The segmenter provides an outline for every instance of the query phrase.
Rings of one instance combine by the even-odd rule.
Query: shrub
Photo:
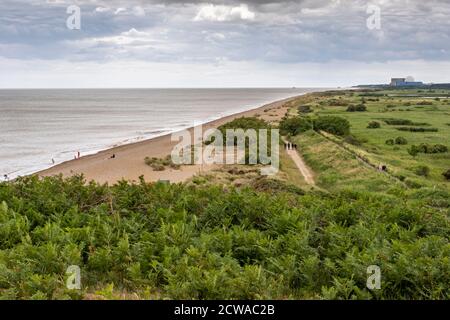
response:
[[[432,146],[431,151],[431,153],[444,153],[448,152],[448,147],[444,145],[440,144],[435,144],[437,145]]]
[[[379,122],[375,121],[371,121],[371,123],[370,121],[367,127],[369,129],[376,129],[381,127],[381,124]]]
[[[245,132],[251,129],[256,130],[256,141],[257,143],[256,154],[250,154],[250,140],[245,136],[245,163],[250,165],[250,160],[253,164],[253,160],[256,160],[256,163],[262,163],[262,160],[259,148],[261,144],[259,140],[260,136],[257,130],[264,129],[268,129],[266,142],[267,146],[267,156],[270,156],[271,144],[271,126],[264,120],[253,117],[241,117],[218,127],[218,130],[222,133],[224,146],[227,145],[229,146],[238,144],[238,141],[237,137],[234,137],[233,141],[227,141],[227,130],[237,130],[241,129]],[[204,144],[209,144],[214,143],[211,138]],[[249,159],[254,156],[257,158],[255,159]]]
[[[261,192],[265,192],[269,193],[274,194],[281,192],[288,192],[299,195],[303,195],[306,193],[302,189],[294,185],[287,182],[282,181],[278,179],[273,179],[265,177],[261,177],[255,180],[250,184],[254,189]]]
[[[311,119],[302,117],[293,117],[291,118],[285,119],[281,121],[279,126],[280,130],[281,135],[289,135],[294,136],[312,129],[313,125]]]
[[[391,118],[389,119],[385,119],[383,120],[386,124],[391,125],[402,125],[419,126],[427,126],[430,124],[426,123],[416,123],[410,120],[406,119],[395,119]]]
[[[438,190],[422,190],[411,200],[404,195],[378,195],[352,191],[302,194],[301,190],[295,189],[269,181],[261,181],[262,189],[273,183],[269,188],[282,189],[281,193],[258,192],[251,188],[240,189],[182,184],[138,183],[120,182],[114,185],[87,183],[80,176],[68,179],[28,177],[9,183],[0,183],[0,298],[21,299],[43,298],[48,299],[88,299],[93,293],[110,299],[121,296],[142,298],[171,299],[307,299],[312,297],[342,299],[448,299],[448,236],[450,231],[447,210],[433,205],[429,198],[442,199],[441,205],[447,205],[448,194],[437,195]],[[386,285],[375,291],[366,289],[367,276],[365,271],[370,264],[380,265]],[[83,287],[79,290],[67,290],[66,284],[68,265],[78,265],[82,270]],[[417,182],[407,179],[407,184],[420,188]]]
[[[441,174],[445,177],[446,180],[450,180],[450,169],[446,171]]]
[[[346,100],[338,99],[330,99],[332,100],[328,100],[327,103],[330,106],[348,106],[349,104],[350,103]]]
[[[448,152],[448,147],[447,147],[444,145],[438,144],[434,145],[426,144],[423,143],[417,146],[413,145],[412,147],[413,147],[419,152],[417,153],[431,154],[444,153]]]
[[[408,143],[407,139],[403,137],[397,137],[395,140],[395,144],[400,145],[407,145]]]
[[[415,174],[421,176],[428,177],[430,172],[430,168],[427,166],[422,166],[424,165],[420,166],[419,166],[414,169]]]
[[[438,129],[436,128],[431,128],[413,127],[398,127],[397,130],[401,131],[418,132],[438,132]]]
[[[233,120],[219,127],[218,129],[223,133],[223,134],[225,138],[226,133],[226,129],[244,129],[242,130],[253,129],[257,130],[260,129],[270,129],[270,125],[265,121],[264,120],[253,117],[242,117]]]
[[[413,145],[407,150],[410,155],[414,157],[419,153],[419,151],[417,147],[418,146]]]
[[[417,103],[416,104],[416,105],[425,106],[433,105],[433,102],[431,101],[422,101]]]
[[[390,145],[394,145],[395,143],[394,139],[389,139],[385,141],[385,144]]]
[[[163,171],[168,167],[169,167],[173,169],[179,169],[180,165],[174,163],[170,155],[169,155],[164,158],[158,158],[154,157],[150,158],[151,157],[146,157],[144,161],[149,166],[155,171]]]
[[[357,105],[350,105],[347,109],[346,111],[349,112],[362,112],[367,111],[367,107],[365,105],[361,104]]]
[[[303,114],[305,113],[309,113],[313,112],[313,111],[309,105],[303,105],[298,107],[298,112]]]
[[[344,118],[335,116],[322,116],[315,119],[314,124],[314,130],[321,130],[333,134],[340,136],[347,136],[350,132],[350,124],[348,120]]]
[[[344,140],[345,142],[353,145],[358,146],[363,145],[361,144],[368,141],[365,140],[356,138],[356,137],[350,134],[346,136],[345,136]]]

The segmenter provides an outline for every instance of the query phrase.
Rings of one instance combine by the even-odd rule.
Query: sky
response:
[[[387,83],[391,77],[413,77],[418,81],[438,83],[450,81],[450,0],[302,0],[294,1],[274,0],[228,1],[206,0],[202,1],[158,0],[0,0],[0,88],[113,88],[274,87],[345,87],[360,84]],[[69,6],[76,6],[81,14],[68,10]]]

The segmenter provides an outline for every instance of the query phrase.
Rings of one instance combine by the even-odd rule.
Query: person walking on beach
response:
[[[8,175],[6,174],[4,174],[4,180],[7,181],[8,181]]]
[[[55,163],[55,162],[54,158],[51,159],[53,166]]]
[[[80,157],[80,151],[78,151],[77,156],[78,160]]]

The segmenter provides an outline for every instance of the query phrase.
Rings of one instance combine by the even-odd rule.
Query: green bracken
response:
[[[286,190],[271,194],[246,188],[238,189],[215,186],[206,187],[181,184],[144,183],[130,184],[124,181],[112,186],[84,182],[83,177],[41,179],[30,177],[0,184],[0,297],[10,299],[80,299],[88,297],[114,298],[115,294],[131,292],[142,298],[199,299],[291,299],[295,298],[318,299],[448,299],[450,292],[450,230],[448,193],[426,193],[422,189],[409,197],[401,192],[388,196],[343,190],[333,195],[314,192],[303,195]],[[81,269],[81,291],[66,289],[66,268],[77,264]],[[367,290],[367,267],[378,264],[382,273],[381,290]]]

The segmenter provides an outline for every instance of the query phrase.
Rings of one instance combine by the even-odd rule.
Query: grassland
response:
[[[389,174],[414,187],[425,186],[449,189],[449,184],[441,174],[450,168],[450,153],[428,154],[419,154],[413,158],[407,151],[412,145],[429,144],[443,144],[450,148],[450,104],[449,91],[441,90],[426,91],[409,89],[411,90],[347,91],[322,94],[317,94],[313,102],[306,103],[300,99],[294,103],[289,115],[294,114],[298,107],[305,104],[309,105],[313,112],[303,115],[313,117],[331,115],[345,118],[350,122],[353,139],[349,141],[339,137],[325,137],[315,132],[309,132],[293,138],[302,148],[302,152],[308,162],[317,172],[319,180],[323,187],[329,188],[346,186],[379,190],[382,186],[381,181],[387,178],[391,185],[393,180],[371,168],[366,167],[352,155],[358,155],[374,166],[382,164],[387,165]],[[410,120],[416,127],[435,128],[438,132],[419,132],[399,131],[398,128],[411,126],[389,125],[385,121],[389,119]],[[409,142],[405,145],[387,145],[385,140],[404,137]],[[366,112],[347,112],[348,105],[366,105]],[[415,173],[420,166],[426,166],[430,169],[429,176],[420,176]],[[373,121],[380,123],[381,127],[377,129],[369,129],[368,124]],[[389,185],[383,188],[389,189]]]

